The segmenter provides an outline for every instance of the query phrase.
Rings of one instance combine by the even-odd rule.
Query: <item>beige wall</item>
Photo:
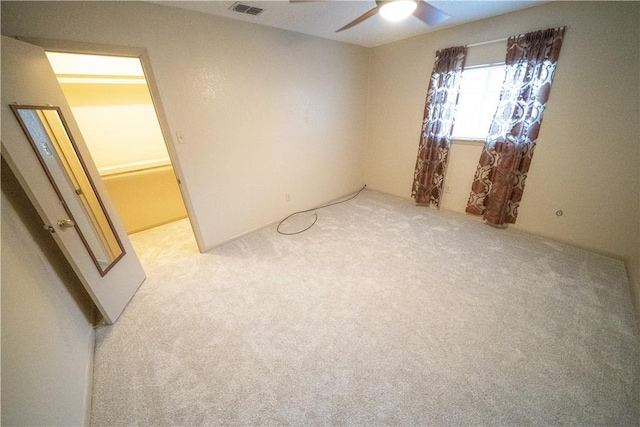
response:
[[[527,183],[516,228],[629,260],[628,265],[635,284],[635,305],[640,316],[640,285],[638,281],[638,248],[640,240],[639,161],[640,140],[638,95],[640,83],[639,75],[640,2],[554,2],[542,6],[413,38],[373,49],[371,54],[368,144],[366,151],[366,181],[372,188],[407,198],[410,194],[425,96],[436,50],[450,46],[488,41],[534,30],[560,26],[568,26],[552,90]],[[444,194],[443,207],[462,212],[474,171],[468,169],[479,157],[478,146],[454,146],[446,183],[452,186],[450,194]],[[554,214],[559,208],[565,212],[561,218]]]
[[[40,218],[4,162],[2,166],[2,271],[1,275],[2,313],[2,367],[2,425],[88,425],[88,411],[90,406],[94,332],[92,326],[94,308],[84,289],[47,231],[43,230]]]
[[[114,205],[128,233],[134,233],[187,217],[187,214],[172,166],[148,88],[145,84],[65,83],[61,86]]]
[[[368,49],[299,34],[146,3],[121,2],[2,2],[2,34],[140,47],[147,48],[172,137],[177,132],[183,133],[185,145],[176,145],[181,180],[188,189],[204,250],[276,221],[294,211],[334,199],[357,189],[363,184],[362,161],[366,134]],[[291,202],[285,201],[285,194],[291,194]]]
[[[103,177],[103,181],[128,234],[134,233],[187,217],[173,169],[169,166],[165,166],[120,174],[116,174]]]
[[[169,164],[168,154],[149,91],[145,84],[107,84],[65,83],[61,86],[98,169],[101,175],[127,170],[123,166],[130,165],[129,170],[150,165]]]
[[[518,222],[518,228],[629,259],[629,272],[637,285],[640,274],[640,177],[638,37],[640,3],[595,2],[573,3],[559,2],[426,35],[370,50],[291,33],[154,5],[122,2],[2,2],[2,34],[147,47],[171,132],[183,132],[185,144],[175,146],[206,248],[210,247],[274,221],[295,210],[312,206],[359,188],[361,184],[402,197],[409,197],[425,93],[436,50],[448,46],[484,41],[548,27],[569,26]],[[43,329],[30,317],[11,329],[12,335],[54,331],[48,354],[55,354],[56,365],[40,355],[34,369],[52,383],[69,384],[74,391],[91,376],[85,371],[73,372],[56,356],[65,354],[67,342],[54,335],[64,333],[80,348],[88,339],[87,323],[63,294],[58,277],[42,275],[31,280],[41,294],[52,286],[59,299],[34,303],[44,319],[56,319]],[[454,146],[448,184],[453,188],[445,197],[453,210],[465,196],[463,188],[478,147]],[[5,314],[5,273],[21,278],[40,257],[41,249],[25,244],[24,261],[8,272],[3,261],[3,377],[3,420],[5,424],[9,364],[4,355],[9,337]],[[3,198],[3,254],[23,248],[17,243],[30,240],[19,225],[22,215],[7,209]],[[80,398],[70,395],[24,397],[27,404],[41,398],[46,403],[36,415],[48,410],[51,399],[70,399],[70,403],[56,402],[67,415],[64,424],[77,424]],[[21,230],[5,236],[4,225]],[[30,378],[30,372],[16,371],[15,377]],[[30,299],[23,297],[18,307],[28,307]],[[559,207],[566,212],[561,219],[554,215]],[[636,307],[640,307],[640,293],[636,284]],[[626,56],[619,43],[634,52]],[[291,203],[284,200],[287,193],[292,195]]]
[[[187,184],[205,249],[273,222],[295,210],[312,206],[348,193],[362,186],[361,158],[365,142],[368,57],[367,49],[150,4],[123,2],[2,2],[2,34],[129,46],[147,47],[172,137],[178,131],[184,134],[185,145],[176,145],[177,159],[185,173],[180,179]],[[31,245],[18,245],[25,237],[17,234],[6,246],[3,232],[3,256],[12,248],[26,252],[24,260],[13,269],[3,268],[2,381],[3,424],[82,425],[81,414],[90,407],[78,388],[92,379],[86,368],[88,348],[77,348],[68,359],[69,347],[86,347],[93,339],[87,321],[77,317],[77,310],[63,296],[49,300],[21,295],[13,323],[3,309],[5,302],[11,301],[11,292],[5,292],[5,273],[18,277],[30,271],[29,266],[40,259],[40,251]],[[42,294],[52,287],[57,293],[62,284],[58,278],[41,273],[29,284]],[[19,215],[12,222],[3,202],[2,224],[12,228]],[[41,349],[47,353],[28,354],[29,349],[40,346],[40,333],[45,334]],[[10,336],[20,346],[11,358]],[[285,202],[285,194],[291,194],[292,202]]]

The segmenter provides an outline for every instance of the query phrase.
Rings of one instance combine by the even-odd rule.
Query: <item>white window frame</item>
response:
[[[483,144],[488,135],[491,122],[498,106],[500,95],[500,89],[491,91],[489,86],[490,82],[489,75],[485,80],[483,88],[476,88],[472,91],[465,87],[465,72],[481,69],[496,69],[500,68],[504,70],[506,66],[504,62],[499,63],[483,64],[466,67],[463,71],[463,76],[461,90],[458,100],[458,103],[451,140],[469,143],[479,142]],[[462,133],[456,136],[456,127],[461,120],[465,120],[465,111],[468,112],[470,107],[467,96],[465,95],[469,93],[480,94],[482,98],[481,102],[482,106],[482,114],[487,118],[480,127],[487,129],[480,134],[472,135]],[[471,110],[477,111],[477,104],[473,104],[476,108]],[[504,78],[501,78],[500,85],[504,82]]]

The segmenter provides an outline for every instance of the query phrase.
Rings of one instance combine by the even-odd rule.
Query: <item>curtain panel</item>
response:
[[[509,38],[507,43],[506,66],[506,75],[501,94],[500,101],[479,161],[466,211],[472,214],[481,215],[488,223],[498,225],[515,223],[524,188],[526,177],[530,166],[544,111],[549,95],[565,31],[565,27],[534,32]]]
[[[427,93],[421,133],[411,195],[418,204],[433,204],[439,208],[441,198],[451,142],[451,136],[467,50],[467,46],[459,46],[441,50],[436,53],[436,58]]]

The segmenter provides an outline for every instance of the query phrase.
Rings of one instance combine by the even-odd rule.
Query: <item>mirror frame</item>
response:
[[[79,150],[60,107],[48,105],[46,106],[30,105],[10,104],[9,106],[13,112],[30,144],[36,156],[64,209],[69,217],[76,225],[73,226],[81,240],[101,276],[104,277],[115,264],[125,256],[126,251],[100,196],[96,189],[95,184],[89,172],[86,164]],[[83,170],[91,188],[119,247],[121,252],[109,265],[103,268],[99,263],[97,258],[79,227],[77,226],[77,222],[66,203],[59,188],[40,153],[34,140],[19,113],[20,110],[51,110],[56,111],[73,149]],[[64,172],[69,173],[63,168]]]

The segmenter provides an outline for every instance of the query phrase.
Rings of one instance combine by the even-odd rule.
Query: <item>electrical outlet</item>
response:
[[[451,188],[450,186],[446,186],[445,189],[445,193],[451,193]]]
[[[288,193],[286,193],[285,196],[285,200],[286,202],[290,202],[291,200],[291,195]]]

